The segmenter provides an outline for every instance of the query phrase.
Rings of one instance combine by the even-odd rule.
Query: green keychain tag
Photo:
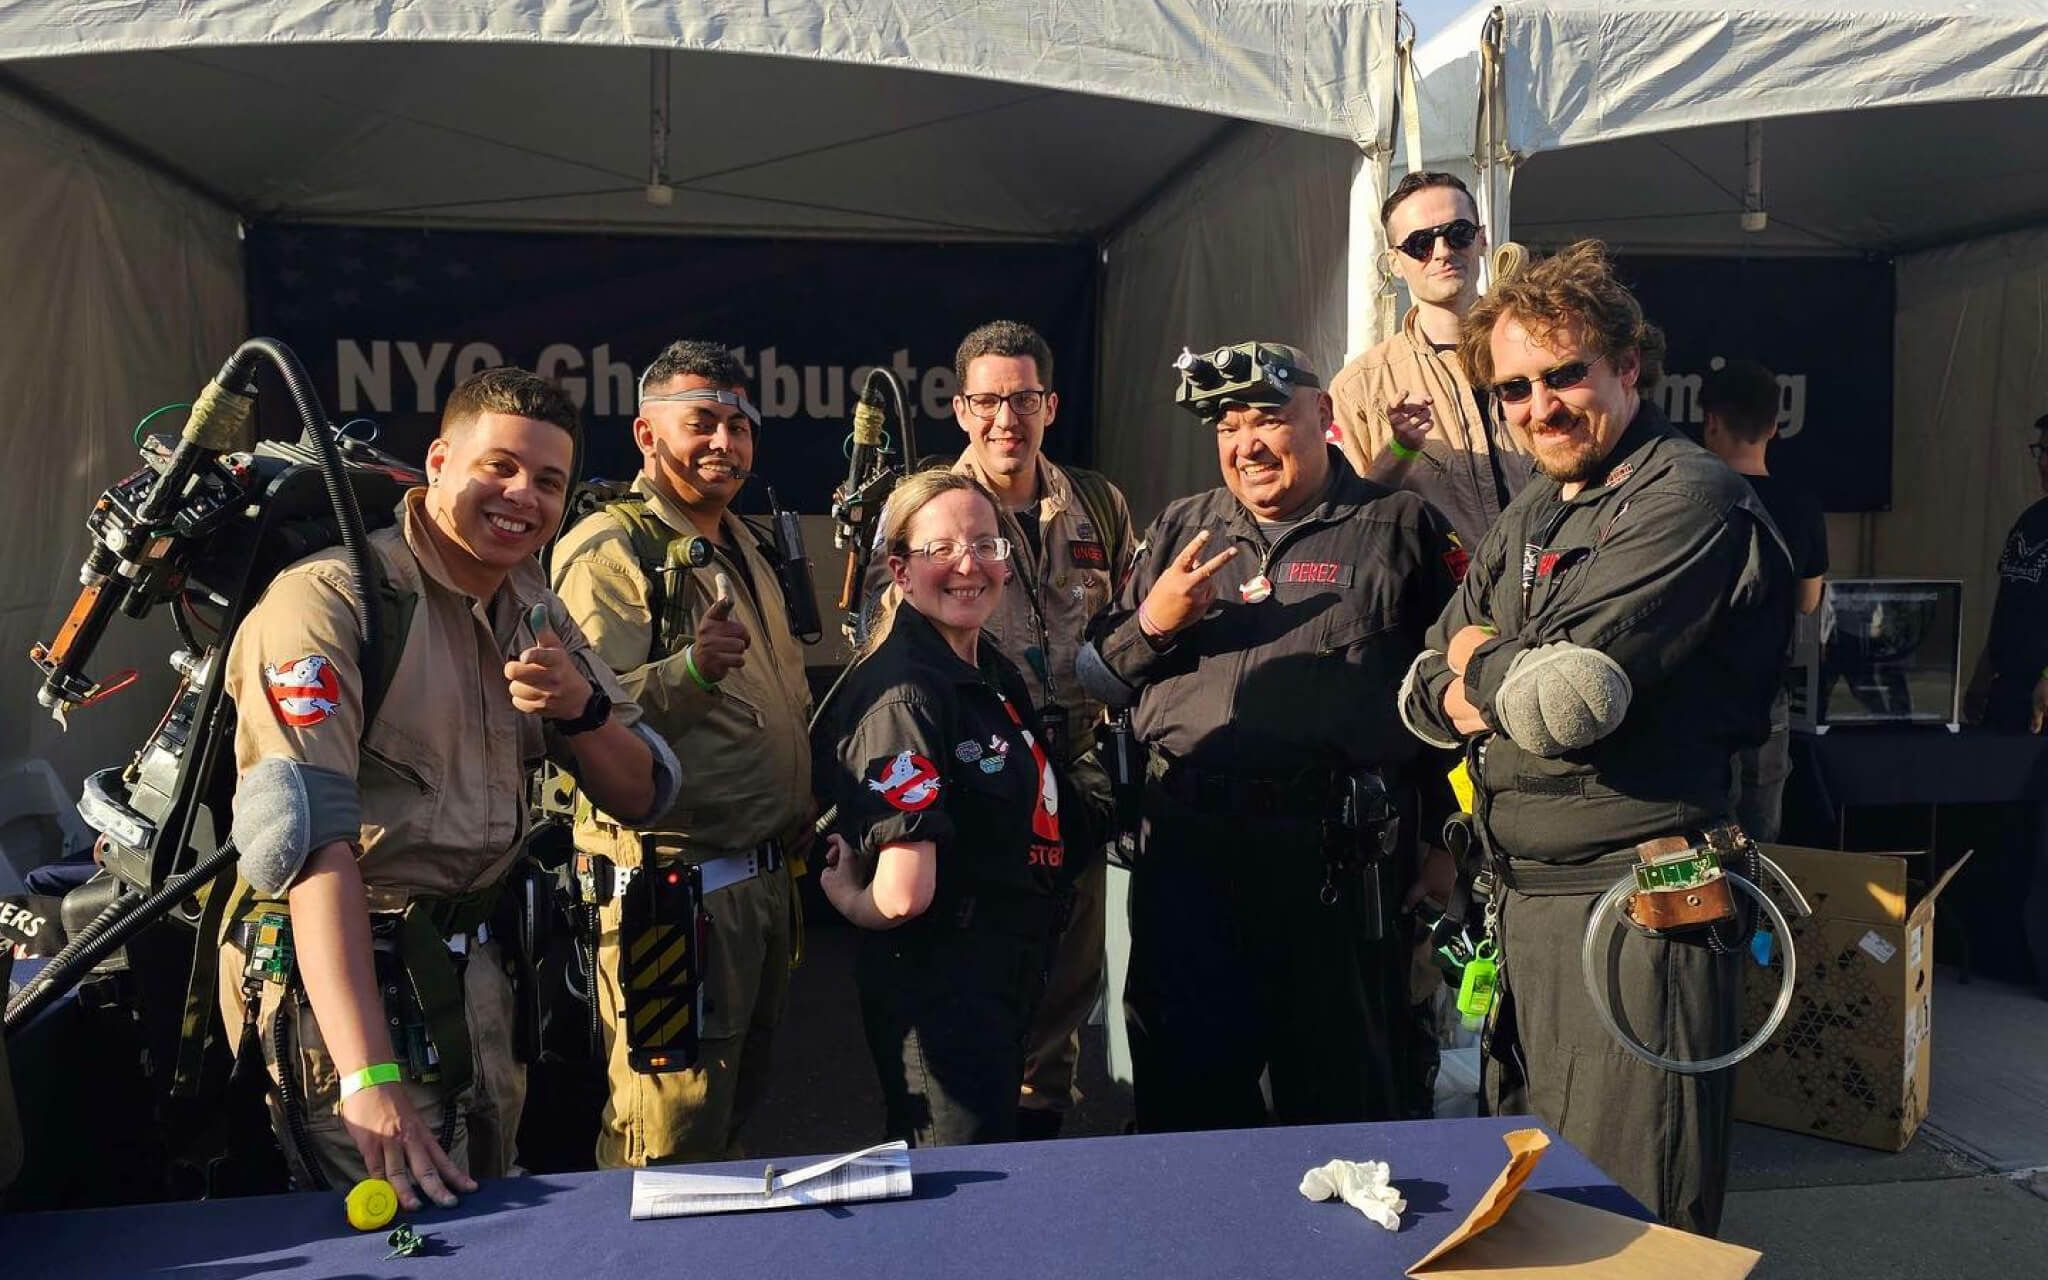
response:
[[[1468,1029],[1477,1027],[1490,1011],[1495,997],[1498,969],[1495,944],[1489,939],[1480,943],[1465,966],[1457,997],[1457,1007]]]

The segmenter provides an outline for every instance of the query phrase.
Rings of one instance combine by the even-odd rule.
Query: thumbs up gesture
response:
[[[744,624],[731,616],[733,604],[730,578],[721,571],[716,576],[717,595],[713,603],[698,616],[694,639],[693,661],[704,679],[714,684],[724,679],[730,672],[743,666],[750,639]]]
[[[537,641],[504,666],[513,707],[522,712],[537,714],[549,719],[571,720],[581,715],[591,694],[591,686],[553,628],[545,605],[534,605],[529,620]]]

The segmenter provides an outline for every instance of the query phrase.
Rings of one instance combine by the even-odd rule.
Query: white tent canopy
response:
[[[1479,177],[1491,237],[1547,246],[1593,235],[1628,253],[1875,255],[1896,259],[1893,450],[1899,460],[1890,511],[1830,519],[1835,571],[1965,578],[1967,651],[1973,657],[1991,606],[1997,550],[2015,513],[2040,495],[2019,448],[2033,419],[2048,409],[2048,116],[2048,0],[1830,0],[1826,3],[1687,3],[1682,0],[1512,0],[1474,7],[1416,52],[1429,162]],[[1744,229],[1745,206],[1767,214],[1763,230]]]
[[[395,6],[222,1],[179,4],[22,4],[0,7],[0,46],[13,82],[92,121],[246,215],[327,219],[766,233],[1069,238],[1109,227],[1228,121],[1244,121],[1369,143],[1386,111],[1383,45],[1393,6],[1347,0],[1299,0],[1251,5],[1194,0],[1076,5],[714,0],[686,5],[638,0],[600,6],[551,0],[485,5],[436,0]],[[667,77],[669,207],[650,204],[650,91],[657,76]]]
[[[1831,0],[1827,3],[1710,5],[1679,0],[1638,0],[1623,6],[1591,0],[1511,0],[1474,7],[1417,51],[1432,159],[1500,167],[1513,177],[1515,211],[1510,226],[1501,200],[1494,234],[1544,243],[1588,233],[1642,251],[1900,252],[2037,222],[2048,212],[2048,172],[2022,140],[2048,131],[2048,4],[2041,0]],[[1750,123],[1761,122],[1765,231],[1742,230]]]
[[[189,392],[209,376],[245,324],[237,224],[258,220],[465,228],[1097,244],[1102,251],[1097,448],[1141,513],[1215,477],[1213,455],[1168,401],[1162,353],[1256,336],[1300,342],[1327,364],[1368,337],[1392,97],[1394,0],[1106,0],[1098,4],[937,0],[607,0],[413,0],[396,6],[257,0],[23,0],[0,11],[0,169],[16,196],[0,224],[13,266],[0,316],[0,393],[14,464],[0,483],[0,655],[52,635],[74,591],[86,508],[126,466],[127,432],[142,410]],[[16,657],[0,662],[0,753],[46,755],[70,778],[137,740],[162,705],[164,640],[126,626],[97,666],[138,665],[147,683],[91,715],[91,736],[66,740],[30,710],[33,671]],[[1298,189],[1318,196],[1288,220],[1256,216]]]

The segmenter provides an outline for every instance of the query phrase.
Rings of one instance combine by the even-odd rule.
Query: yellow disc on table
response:
[[[395,1216],[398,1204],[395,1191],[390,1182],[377,1178],[370,1178],[359,1182],[348,1192],[345,1201],[348,1221],[356,1230],[367,1231],[378,1230],[388,1225]]]

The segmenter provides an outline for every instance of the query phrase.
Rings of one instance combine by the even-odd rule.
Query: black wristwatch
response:
[[[604,690],[593,685],[584,709],[576,718],[555,721],[555,730],[561,737],[571,737],[600,728],[610,720],[612,701]]]

